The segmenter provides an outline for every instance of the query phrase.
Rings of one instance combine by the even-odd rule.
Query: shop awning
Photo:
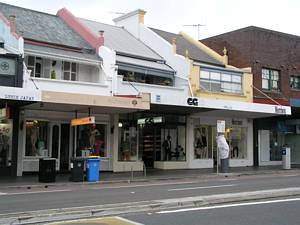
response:
[[[17,101],[24,102],[36,102],[41,101],[41,91],[39,90],[30,90],[22,88],[12,87],[7,87],[1,86],[0,91],[0,99],[3,100]]]
[[[255,103],[249,102],[244,102],[225,100],[221,100],[205,98],[190,97],[185,99],[185,101],[180,104],[176,105],[167,105],[155,104],[151,105],[151,110],[154,111],[160,110],[161,111],[165,110],[169,112],[179,112],[182,114],[189,114],[205,116],[233,117],[242,118],[262,118],[266,117],[275,116],[291,115],[291,106],[286,106],[276,105]]]
[[[149,94],[141,94],[141,96],[108,96],[90,95],[73,93],[59,92],[46,91],[42,91],[41,99],[40,103],[33,104],[25,108],[32,109],[40,109],[53,111],[76,112],[86,112],[90,110],[94,113],[123,113],[132,112],[140,110],[146,110],[150,109],[150,98]]]
[[[144,74],[149,74],[162,77],[170,78],[174,78],[175,72],[172,68],[165,64],[161,62],[152,61],[141,59],[134,58],[123,56],[117,55],[116,60],[117,58],[117,64],[119,69],[124,70],[136,72]]]

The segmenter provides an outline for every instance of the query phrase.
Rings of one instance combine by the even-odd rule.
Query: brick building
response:
[[[300,109],[300,37],[293,35],[265,29],[257,27],[252,26],[222,34],[202,40],[202,42],[216,51],[221,54],[225,47],[227,50],[229,64],[233,65],[240,68],[250,67],[253,74],[253,101],[259,103],[268,103],[272,104],[277,103],[280,110],[280,105],[291,105],[292,109],[292,116],[288,117],[274,117],[261,119],[256,121],[254,129],[254,165],[275,165],[280,163],[281,157],[281,147],[287,145],[291,147],[292,157],[292,163],[300,163],[300,149],[298,149],[300,120],[298,120]]]

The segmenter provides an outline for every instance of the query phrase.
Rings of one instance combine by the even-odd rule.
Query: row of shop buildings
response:
[[[56,158],[58,171],[64,172],[70,170],[70,158],[94,154],[102,157],[101,170],[118,172],[125,171],[142,171],[144,167],[166,169],[215,168],[217,160],[217,120],[224,120],[226,125],[225,135],[230,147],[230,167],[238,167],[260,165],[274,165],[281,163],[281,147],[290,144],[292,148],[292,159],[294,163],[300,163],[300,150],[296,148],[298,130],[297,119],[293,118],[290,102],[284,102],[277,99],[270,90],[264,90],[266,77],[269,76],[268,85],[274,87],[278,74],[266,66],[253,68],[253,64],[241,64],[231,63],[231,55],[234,50],[232,43],[223,46],[222,50],[209,48],[208,41],[200,42],[183,33],[176,34],[147,27],[144,22],[145,11],[137,10],[114,19],[115,26],[76,17],[64,7],[54,15],[0,3],[0,136],[0,173],[21,176],[26,172],[38,171],[39,158],[48,157]],[[84,122],[82,118],[95,119],[92,124],[79,124],[73,126],[71,121]]]

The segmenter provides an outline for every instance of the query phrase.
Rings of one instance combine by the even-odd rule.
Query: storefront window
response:
[[[186,156],[185,143],[185,126],[182,126],[178,125],[180,126],[175,126],[170,128],[166,127],[161,129],[161,133],[162,137],[161,141],[162,143],[162,155],[161,159],[157,159],[157,161],[184,161]]]
[[[107,156],[106,139],[106,125],[104,124],[93,124],[91,125],[81,125],[77,127],[77,147],[76,156],[83,157],[85,157],[91,155],[105,157]]]
[[[119,160],[123,161],[136,160],[143,161],[147,167],[154,167],[154,161],[184,161],[186,158],[186,124],[184,116],[161,115],[155,114],[148,114],[128,114],[120,115],[119,126]]]
[[[202,126],[198,126],[194,128],[194,158],[197,159],[211,159],[212,157],[212,130],[211,126],[207,126],[203,125]]]
[[[0,168],[2,167],[6,167],[10,166],[11,162],[12,146],[12,120],[0,120]]]
[[[131,122],[127,120],[123,120],[119,122],[119,149],[118,160],[121,161],[136,161],[137,159],[137,129],[136,125]]]
[[[229,144],[230,150],[230,157],[233,159],[242,159],[247,158],[247,128],[241,127],[232,127],[226,129],[225,137]]]
[[[26,140],[25,155],[28,156],[44,156],[44,157],[49,155],[49,151],[47,143],[48,137],[48,122],[44,121],[34,120],[27,120],[26,123]]]

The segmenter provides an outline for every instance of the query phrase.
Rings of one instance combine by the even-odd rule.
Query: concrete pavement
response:
[[[0,178],[0,190],[6,188],[43,187],[58,186],[91,185],[99,184],[116,183],[141,182],[160,180],[165,180],[193,178],[198,178],[213,179],[219,177],[226,177],[258,175],[267,174],[300,174],[300,167],[294,167],[290,170],[283,170],[281,166],[266,166],[264,167],[242,167],[230,168],[229,173],[225,174],[219,173],[218,175],[215,170],[211,169],[194,169],[172,170],[162,170],[156,169],[148,170],[146,175],[142,172],[123,172],[119,173],[105,172],[100,173],[100,182],[73,182],[69,181],[70,174],[58,174],[56,177],[56,182],[50,183],[38,183],[38,174],[33,174],[25,175],[21,177],[16,177]]]
[[[104,204],[78,207],[72,207],[40,210],[12,213],[8,213],[0,215],[0,224],[4,224],[14,222],[13,224],[36,224],[43,222],[95,217],[104,216],[118,215],[126,213],[152,211],[166,209],[173,209],[185,207],[195,207],[209,205],[220,204],[228,202],[234,202],[247,201],[255,199],[264,199],[300,195],[299,175],[294,171],[285,172],[279,174],[277,170],[277,173],[254,176],[242,176],[234,178],[229,177],[224,179],[219,177],[219,183],[213,179],[204,180],[200,178],[201,183],[193,182],[183,182],[183,179],[176,180],[178,183],[173,182],[160,184],[159,181],[155,183],[149,181],[144,183],[123,185],[120,189],[111,189],[111,184],[107,187],[99,186],[83,186],[81,191],[85,191],[90,195],[92,199],[96,197],[101,199],[107,196],[116,196],[117,200],[120,201],[120,197],[127,196],[124,202],[118,202],[110,204],[110,200]],[[50,198],[57,197],[67,201],[68,192],[63,193],[49,193]],[[48,195],[48,193],[38,195],[34,194],[27,195],[22,193],[25,203],[28,198],[33,199],[37,197],[42,201],[40,196]],[[83,194],[76,186],[73,192],[82,195],[82,198],[75,199],[75,202],[85,198]],[[138,195],[142,196],[150,195],[146,200],[139,200]],[[0,196],[3,203],[8,196]],[[136,194],[129,194],[134,190]],[[114,185],[118,187],[119,183]],[[92,193],[100,193],[95,195]]]

